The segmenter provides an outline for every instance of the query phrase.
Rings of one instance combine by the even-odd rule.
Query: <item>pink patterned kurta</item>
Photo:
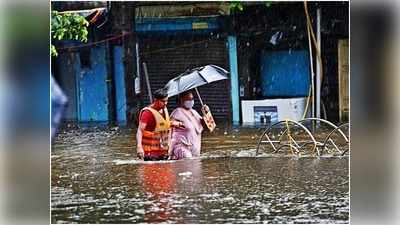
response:
[[[203,128],[201,121],[202,117],[193,109],[189,110],[179,107],[171,113],[171,118],[183,122],[185,127],[184,129],[174,128],[172,134],[172,151],[173,159],[179,159],[195,157],[199,157],[201,149],[201,135]]]

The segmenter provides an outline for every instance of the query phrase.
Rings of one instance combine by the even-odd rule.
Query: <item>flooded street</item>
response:
[[[51,223],[349,223],[349,209],[348,156],[340,157],[291,157],[255,156],[255,150],[261,129],[243,129],[219,130],[214,134],[204,134],[203,139],[203,152],[200,158],[191,160],[152,162],[135,161],[135,130],[114,128],[106,131],[94,129],[81,129],[62,132],[53,140],[51,162]]]

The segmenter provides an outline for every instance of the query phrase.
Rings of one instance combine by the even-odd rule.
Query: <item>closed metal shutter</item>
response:
[[[158,38],[154,36],[150,38],[140,38],[140,58],[141,62],[146,62],[148,70],[152,93],[159,88],[163,87],[168,81],[189,69],[206,65],[213,64],[229,70],[228,63],[228,53],[226,45],[226,38],[223,38],[211,40],[207,37],[197,36],[186,36],[178,38],[177,36],[159,36]],[[204,103],[209,106],[216,120],[226,120],[230,121],[231,113],[230,90],[230,80],[223,80],[198,88]],[[145,104],[149,104],[149,100],[144,76],[142,71],[141,82],[142,93]],[[177,97],[171,97],[168,104],[168,108],[171,113],[176,107]],[[194,93],[195,99],[195,109],[199,111],[201,106],[196,94]]]

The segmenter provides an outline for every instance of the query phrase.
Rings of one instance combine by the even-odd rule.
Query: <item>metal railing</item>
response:
[[[289,149],[292,155],[310,155],[314,156],[329,155],[338,155],[342,156],[349,153],[349,146],[350,140],[348,134],[345,129],[349,129],[349,123],[342,124],[338,126],[327,120],[316,118],[308,118],[298,121],[290,120],[288,119],[271,124],[262,134],[258,141],[256,152],[256,156],[263,153],[277,154],[284,153],[284,149]]]

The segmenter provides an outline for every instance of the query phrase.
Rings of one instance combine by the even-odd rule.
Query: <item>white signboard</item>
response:
[[[296,121],[301,120],[303,115],[306,103],[307,98],[301,97],[303,98],[272,99],[258,100],[245,100],[241,101],[242,107],[242,113],[243,123],[252,124],[265,124],[272,123],[283,120],[287,119],[296,120]]]

